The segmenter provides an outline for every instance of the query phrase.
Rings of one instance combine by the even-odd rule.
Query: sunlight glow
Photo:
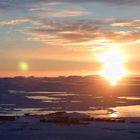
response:
[[[111,86],[116,86],[118,81],[123,77],[126,75],[126,71],[123,63],[125,62],[125,59],[123,55],[116,49],[110,49],[112,50],[108,50],[110,51],[106,53],[101,55],[100,60],[100,62],[104,63],[104,67],[103,70],[102,70],[100,75],[104,77],[110,82]]]
[[[25,71],[29,70],[28,69],[28,64],[27,63],[22,61],[22,62],[19,63],[19,66],[20,70]]]

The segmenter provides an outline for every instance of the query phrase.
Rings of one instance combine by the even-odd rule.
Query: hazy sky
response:
[[[102,67],[98,60],[98,54],[114,47],[119,49],[127,57],[126,66],[129,71],[134,74],[139,73],[140,69],[140,0],[0,0],[0,76],[30,75],[45,76],[83,74],[97,74]],[[29,70],[23,70],[27,68]]]

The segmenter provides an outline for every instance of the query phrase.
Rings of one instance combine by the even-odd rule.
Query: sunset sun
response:
[[[116,86],[118,81],[126,75],[126,73],[127,73],[124,65],[125,59],[124,55],[116,49],[112,49],[110,50],[106,53],[105,53],[100,56],[100,60],[104,65],[104,66],[100,74],[100,75],[104,77],[110,82],[111,86]]]

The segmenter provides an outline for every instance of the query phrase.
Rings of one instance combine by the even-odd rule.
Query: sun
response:
[[[109,50],[109,51],[105,53],[100,56],[100,60],[104,65],[104,66],[100,74],[100,75],[104,77],[110,82],[111,86],[116,86],[119,80],[127,74],[125,73],[127,73],[125,68],[124,65],[125,59],[124,55],[118,50],[116,49],[113,49]]]
[[[28,69],[28,64],[25,62],[23,61],[19,63],[19,69],[23,71],[27,71]]]

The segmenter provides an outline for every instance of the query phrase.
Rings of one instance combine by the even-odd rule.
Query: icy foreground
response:
[[[34,115],[26,114],[23,116],[16,118],[16,120],[12,121],[0,121],[0,139],[3,140],[11,140],[9,139],[16,140],[139,140],[140,138],[140,119],[138,118],[127,118],[119,120],[117,119],[106,119],[100,118],[96,119],[90,118],[86,115],[85,114],[73,113],[68,113],[63,112],[59,113],[55,113],[47,115]]]

